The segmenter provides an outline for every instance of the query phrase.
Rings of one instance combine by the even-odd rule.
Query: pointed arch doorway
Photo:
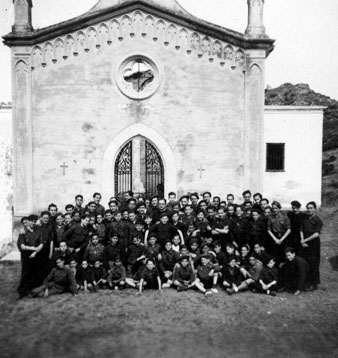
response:
[[[130,190],[137,194],[142,194],[146,196],[150,196],[157,195],[163,198],[164,194],[164,189],[165,177],[163,161],[161,156],[155,145],[151,141],[140,135],[134,137],[122,146],[116,158],[114,165],[114,189],[116,197],[121,197],[123,193]]]

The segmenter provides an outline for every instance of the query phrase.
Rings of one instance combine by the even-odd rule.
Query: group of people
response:
[[[64,213],[59,212],[57,205],[52,203],[40,216],[32,215],[20,219],[23,226],[18,239],[18,247],[21,253],[22,271],[17,297],[42,297],[69,292],[75,295],[81,291],[94,293],[101,289],[122,290],[128,288],[137,289],[140,294],[146,289],[156,289],[175,288],[178,292],[194,289],[206,295],[217,294],[221,289],[231,295],[248,290],[273,296],[284,290],[299,295],[302,291],[316,290],[320,281],[320,235],[323,224],[317,213],[316,202],[309,202],[306,206],[306,212],[301,210],[301,204],[296,200],[291,202],[292,211],[284,212],[277,201],[270,202],[259,193],[253,194],[248,189],[242,193],[241,203],[234,203],[234,195],[228,194],[225,201],[209,192],[184,195],[178,201],[174,192],[169,193],[168,199],[156,196],[151,198],[135,197],[132,192],[124,193],[122,199],[112,197],[109,201],[107,210],[101,205],[101,193],[94,193],[92,201],[83,207],[83,195],[76,195],[74,204],[66,204]]]

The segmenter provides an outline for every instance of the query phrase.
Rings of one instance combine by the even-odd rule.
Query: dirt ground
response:
[[[252,357],[297,358],[321,357],[338,358],[338,271],[338,241],[336,235],[338,228],[337,212],[333,210],[325,210],[320,213],[325,223],[325,230],[322,236],[322,284],[316,293],[306,293],[298,297],[285,293],[272,297],[247,292],[229,297],[223,292],[207,298],[195,291],[179,293],[173,290],[167,290],[160,294],[156,292],[146,292],[141,296],[136,296],[136,291],[126,290],[121,292],[103,291],[96,294],[80,294],[74,298],[70,295],[55,296],[48,299],[27,299],[16,301],[16,292],[20,271],[20,263],[4,263],[0,265],[0,357],[68,358],[72,357],[165,358],[183,357],[240,358]]]

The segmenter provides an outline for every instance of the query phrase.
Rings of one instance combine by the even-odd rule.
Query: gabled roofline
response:
[[[166,20],[175,22],[182,26],[185,26],[208,35],[245,49],[261,49],[266,50],[268,56],[273,50],[275,40],[268,38],[251,39],[247,37],[243,34],[208,22],[188,14],[178,14],[168,10],[164,10],[158,7],[145,3],[141,0],[136,0],[134,2],[112,7],[105,10],[99,10],[95,12],[88,12],[75,18],[47,27],[41,29],[35,30],[30,33],[21,34],[12,32],[3,37],[5,45],[10,47],[17,46],[33,46],[39,43],[47,41],[59,36],[62,36],[75,31],[83,29],[85,27],[93,26],[99,22],[108,20],[113,16],[120,16],[129,11],[141,10],[146,11],[155,16],[161,17]]]

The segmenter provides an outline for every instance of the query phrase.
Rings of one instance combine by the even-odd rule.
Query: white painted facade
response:
[[[269,172],[265,170],[263,176],[263,192],[265,197],[280,201],[284,206],[289,207],[292,200],[298,200],[305,206],[307,202],[314,201],[321,206],[322,178],[322,149],[323,127],[323,107],[268,106],[265,108],[264,127],[264,158],[266,158],[266,143],[285,143],[285,172]]]

